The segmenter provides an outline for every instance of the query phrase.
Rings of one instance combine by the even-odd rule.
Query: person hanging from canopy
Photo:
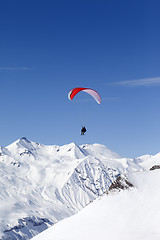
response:
[[[74,97],[80,92],[85,92],[92,96],[97,103],[100,104],[101,102],[101,98],[98,92],[93,89],[89,88],[76,87],[76,88],[71,89],[69,93],[68,92],[68,96],[69,100],[73,100]],[[85,126],[82,126],[81,133],[81,135],[84,135],[87,130],[86,130]]]
[[[85,126],[82,126],[81,133],[81,135],[84,135],[87,130],[86,130]]]

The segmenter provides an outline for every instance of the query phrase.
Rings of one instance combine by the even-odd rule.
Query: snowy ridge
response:
[[[77,214],[61,221],[33,238],[33,240],[51,240],[55,239],[62,240],[86,240],[90,239],[95,240],[109,239],[114,240],[120,239],[127,240],[159,240],[160,236],[159,220],[160,216],[160,208],[159,204],[160,200],[160,196],[159,192],[160,186],[160,170],[156,170],[154,171],[147,171],[132,173],[130,175],[130,179],[137,188],[131,188],[130,191],[122,191],[117,194],[112,193],[109,195],[104,195],[90,204]]]
[[[139,164],[139,166],[140,166],[145,170],[149,170],[154,166],[159,166],[160,164],[160,153],[157,154],[153,156],[151,155],[146,155],[139,157],[135,159],[135,162]]]
[[[29,239],[43,230],[57,222],[76,213],[95,199],[100,196],[107,193],[114,188],[127,188],[131,186],[127,179],[130,172],[144,171],[142,158],[133,160],[121,157],[104,146],[99,144],[85,144],[81,146],[77,146],[74,142],[63,146],[59,146],[55,145],[47,146],[27,140],[26,138],[22,138],[6,147],[0,148],[0,227],[0,235],[1,239]]]

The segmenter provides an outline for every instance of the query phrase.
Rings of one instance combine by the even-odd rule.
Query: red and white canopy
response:
[[[101,98],[97,91],[94,90],[89,88],[84,88],[76,87],[78,88],[74,88],[69,92],[68,97],[71,101],[72,100],[76,94],[82,91],[83,91],[91,95],[97,102],[99,105],[101,102]]]

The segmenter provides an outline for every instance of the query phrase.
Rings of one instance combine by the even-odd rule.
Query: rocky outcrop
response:
[[[124,190],[129,188],[134,187],[124,176],[122,178],[122,175],[119,175],[115,181],[113,182],[109,188],[109,191],[118,190]]]
[[[160,165],[155,165],[151,167],[150,170],[160,169]]]

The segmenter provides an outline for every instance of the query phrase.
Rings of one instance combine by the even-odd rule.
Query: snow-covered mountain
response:
[[[82,240],[86,240],[90,239],[95,240],[103,240],[107,239],[112,240],[160,240],[160,230],[159,226],[160,218],[160,208],[159,204],[160,200],[160,170],[156,170],[154,171],[147,171],[131,173],[130,178],[135,187],[128,190],[117,193],[112,193],[109,195],[104,195],[90,204],[77,214],[61,221],[33,238],[33,240]]]
[[[159,169],[160,167],[160,153],[157,154],[152,156],[153,155],[144,155],[139,157],[135,159],[135,162],[145,170],[150,170]]]
[[[6,147],[1,147],[0,152],[0,238],[4,240],[15,239],[29,239],[50,226],[65,218],[73,215],[98,197],[103,195],[114,189],[125,189],[133,186],[130,182],[129,177],[131,173],[140,172],[159,164],[158,156],[156,163],[154,157],[142,157],[135,159],[130,159],[124,158],[113,152],[103,145],[97,144],[85,144],[79,147],[74,143],[62,146],[47,146],[27,140],[26,138],[22,138]],[[149,160],[151,162],[146,164]]]

